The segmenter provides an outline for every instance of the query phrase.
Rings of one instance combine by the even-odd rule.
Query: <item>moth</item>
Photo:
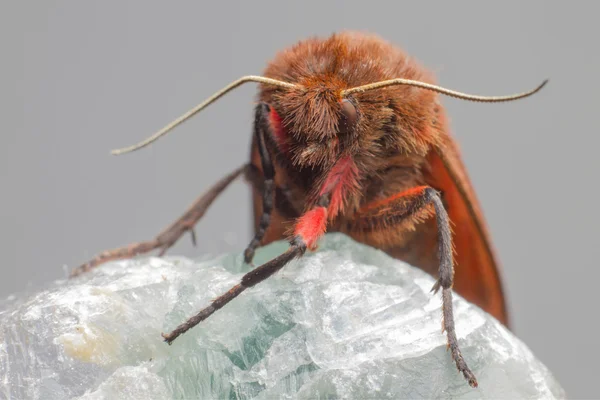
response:
[[[451,355],[458,369],[473,388],[478,383],[461,354],[455,330],[452,305],[452,289],[505,324],[508,318],[498,264],[480,207],[455,141],[451,135],[445,111],[439,100],[441,94],[472,101],[501,102],[520,99],[538,92],[547,81],[530,91],[516,95],[489,97],[466,94],[437,86],[432,74],[398,48],[375,35],[343,31],[326,38],[310,38],[280,52],[267,66],[262,76],[245,76],[233,82],[141,143],[112,153],[121,155],[148,145],[232,90],[247,82],[259,83],[258,100],[255,110],[250,161],[227,175],[196,200],[182,216],[154,239],[103,252],[74,270],[72,276],[87,271],[106,261],[130,257],[158,249],[161,256],[188,230],[195,241],[193,228],[219,194],[236,178],[243,175],[251,184],[253,192],[255,234],[244,253],[245,261],[251,264],[256,248],[276,240],[289,239],[289,250],[243,276],[240,282],[171,332],[162,335],[169,344],[179,336],[205,319],[247,289],[270,277],[292,260],[315,248],[320,237],[327,231],[343,232],[358,241],[372,246],[422,269],[437,278],[433,292],[441,290],[443,325]]]

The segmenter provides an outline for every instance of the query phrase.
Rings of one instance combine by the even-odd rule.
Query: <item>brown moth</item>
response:
[[[376,36],[344,31],[331,37],[304,40],[278,54],[267,66],[262,77],[246,76],[232,83],[140,144],[112,152],[120,154],[136,150],[151,143],[231,90],[246,82],[260,82],[253,130],[254,134],[249,162],[226,176],[192,204],[185,214],[154,239],[104,252],[74,270],[73,276],[87,271],[106,261],[129,257],[160,248],[160,256],[189,230],[194,241],[193,228],[216,197],[238,176],[244,175],[253,186],[255,235],[245,251],[245,261],[251,264],[256,247],[287,237],[291,245],[286,252],[246,274],[239,283],[170,333],[163,335],[168,344],[222,307],[246,289],[271,276],[291,260],[314,248],[324,232],[343,232],[358,241],[376,247],[437,277],[433,291],[442,290],[443,324],[452,358],[470,385],[476,387],[478,382],[462,357],[455,331],[452,306],[452,289],[506,324],[508,317],[497,262],[477,199],[449,128],[445,111],[438,98],[439,93],[478,102],[503,102],[527,97],[540,90],[546,81],[532,91],[512,96],[486,97],[466,94],[436,86],[432,75],[398,48]]]

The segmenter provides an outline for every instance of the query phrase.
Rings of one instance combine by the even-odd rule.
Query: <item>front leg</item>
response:
[[[235,285],[228,291],[214,300],[211,304],[167,334],[163,333],[162,335],[165,341],[170,344],[180,335],[184,333],[206,319],[216,311],[221,308],[248,288],[253,286],[263,281],[281,269],[291,260],[304,254],[307,248],[311,249],[315,248],[316,242],[326,232],[329,200],[329,196],[323,196],[316,207],[307,212],[300,218],[296,224],[293,237],[290,241],[290,247],[284,253],[277,257],[254,269],[243,276],[239,284]]]
[[[350,232],[358,232],[362,230],[385,232],[391,232],[402,222],[417,222],[435,213],[438,230],[438,242],[439,274],[438,279],[431,290],[436,293],[441,287],[442,291],[443,313],[443,328],[447,335],[448,346],[458,369],[472,387],[477,387],[477,379],[466,364],[459,347],[455,329],[452,300],[452,289],[454,273],[452,247],[452,237],[449,218],[438,191],[428,186],[419,186],[384,199],[373,202],[362,207],[357,213],[348,227]]]
[[[265,142],[265,136],[267,129],[269,129],[267,117],[270,111],[269,105],[265,103],[260,103],[257,107],[255,112],[254,131],[255,136],[263,171],[263,189],[262,202],[263,212],[257,229],[255,235],[247,247],[244,253],[244,261],[249,264],[252,263],[255,251],[259,246],[271,221],[271,214],[273,207],[275,188],[275,171],[273,163]]]

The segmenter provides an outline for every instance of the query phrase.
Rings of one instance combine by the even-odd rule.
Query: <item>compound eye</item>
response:
[[[341,117],[339,126],[339,130],[341,134],[351,131],[356,124],[358,119],[358,113],[354,104],[348,99],[342,99],[340,103],[341,103]]]

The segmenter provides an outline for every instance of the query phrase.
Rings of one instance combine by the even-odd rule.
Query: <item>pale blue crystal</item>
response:
[[[183,257],[150,258],[113,262],[75,280],[58,282],[38,294],[4,302],[0,314],[0,396],[10,399],[62,399],[261,398],[564,398],[564,391],[541,362],[534,357],[528,348],[494,319],[455,295],[455,315],[459,342],[466,360],[479,380],[479,388],[473,390],[459,374],[446,348],[441,326],[440,296],[429,293],[434,281],[427,274],[337,233],[322,238],[319,250],[293,262],[266,281],[250,289],[169,346],[162,341],[160,331],[169,331],[235,284],[250,267],[243,264],[240,253],[196,262]],[[282,252],[288,246],[282,241],[257,251],[256,265]]]

